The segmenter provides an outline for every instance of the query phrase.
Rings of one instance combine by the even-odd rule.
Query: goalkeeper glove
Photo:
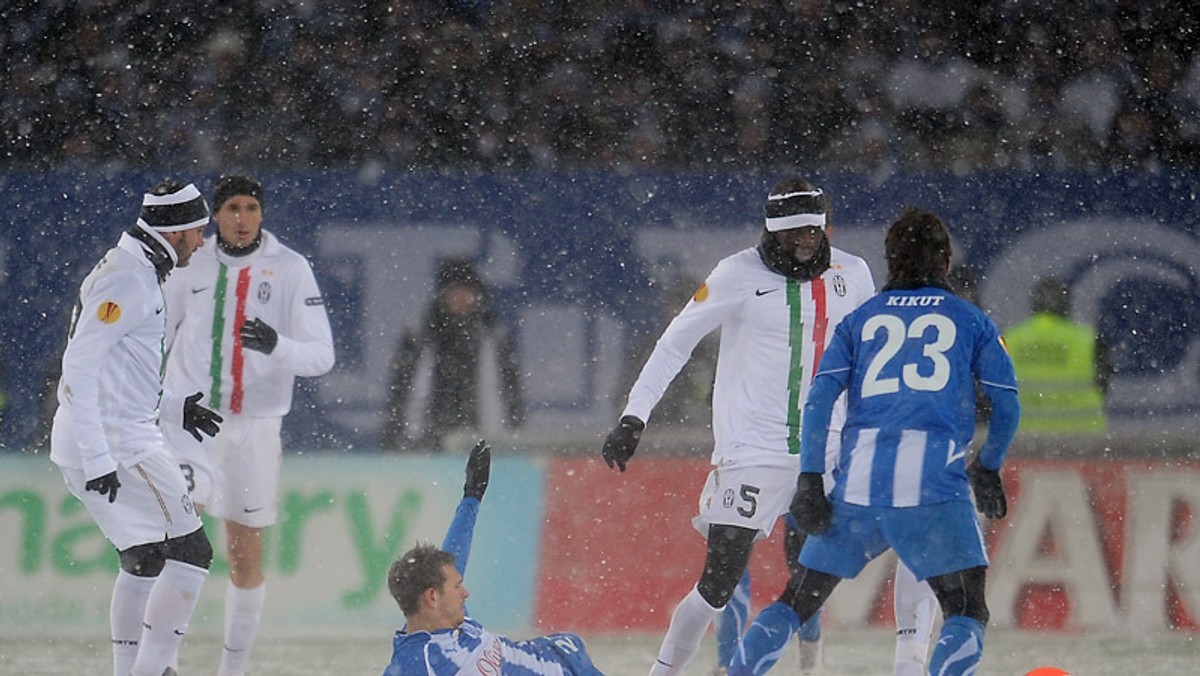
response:
[[[832,519],[832,506],[825,494],[822,474],[814,472],[804,472],[799,475],[795,492],[790,506],[789,512],[799,529],[809,534],[820,534],[828,529]]]
[[[990,519],[1001,519],[1005,517],[1007,512],[1007,502],[1002,480],[998,471],[987,469],[976,458],[966,470],[974,493],[978,511]]]
[[[645,426],[644,422],[634,416],[628,415],[621,418],[618,425],[607,435],[602,451],[602,456],[608,468],[618,467],[621,472],[625,471],[627,462],[631,458],[635,451]]]

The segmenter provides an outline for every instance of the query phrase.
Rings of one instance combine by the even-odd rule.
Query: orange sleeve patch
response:
[[[696,302],[702,302],[707,299],[709,292],[708,288],[706,283],[703,283],[696,291],[693,296],[693,300]]]
[[[121,313],[121,309],[117,303],[111,301],[107,301],[100,304],[97,311],[97,316],[100,321],[106,324],[111,324],[115,323],[120,319]]]

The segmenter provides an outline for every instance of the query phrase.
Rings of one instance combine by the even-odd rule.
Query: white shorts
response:
[[[282,455],[281,418],[226,415],[219,434],[198,444],[183,428],[163,426],[168,442],[176,454],[195,501],[210,515],[251,527],[265,527],[276,523],[278,491]]]
[[[732,525],[759,531],[757,539],[768,538],[777,519],[788,511],[796,486],[797,474],[795,469],[772,466],[752,466],[717,468],[710,472],[700,497],[698,514],[693,520],[693,526],[706,537],[711,524]]]
[[[183,475],[168,451],[164,448],[159,452],[150,454],[131,467],[118,464],[117,476],[120,483],[115,502],[109,503],[109,496],[85,490],[86,478],[81,469],[60,467],[69,491],[81,500],[105,536],[120,552],[134,546],[159,542],[192,533],[201,527],[202,523],[187,491]]]

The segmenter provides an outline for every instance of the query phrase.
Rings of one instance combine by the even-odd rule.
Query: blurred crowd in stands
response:
[[[965,4],[955,0],[630,0],[270,0],[203,3],[175,0],[14,0],[0,10],[0,168],[82,165],[159,166],[191,159],[201,168],[264,167],[530,168],[807,166],[884,173],[896,168],[971,171],[985,168],[1168,167],[1200,165],[1200,4],[1190,0],[999,0]]]

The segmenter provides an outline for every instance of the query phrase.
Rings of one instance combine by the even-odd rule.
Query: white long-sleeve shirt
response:
[[[51,444],[51,459],[60,466],[82,469],[90,479],[116,470],[117,463],[130,466],[162,446],[162,436],[157,424],[162,388],[163,347],[165,327],[164,299],[154,267],[145,256],[142,245],[129,235],[123,233],[116,247],[109,250],[83,281],[72,319],[69,338],[62,360],[62,373],[57,392],[59,407],[55,416]]]
[[[624,413],[648,422],[652,411],[699,341],[716,327],[721,329],[712,405],[714,445],[711,461],[716,466],[747,465],[798,466],[801,413],[820,356],[840,320],[876,292],[866,261],[833,247],[830,268],[813,282],[793,281],[769,269],[763,262],[753,246],[721,260],[694,296],[665,329],[631,390]]]
[[[240,414],[258,417],[282,417],[290,410],[295,376],[319,376],[331,370],[335,360],[332,333],[323,300],[309,262],[264,229],[259,249],[241,258],[221,253],[213,235],[193,257],[189,266],[173,273],[164,286],[167,302],[167,387],[176,392],[204,392],[203,404],[226,414]],[[278,343],[270,355],[243,348],[238,332],[243,322],[257,318],[271,326],[278,333]]]

